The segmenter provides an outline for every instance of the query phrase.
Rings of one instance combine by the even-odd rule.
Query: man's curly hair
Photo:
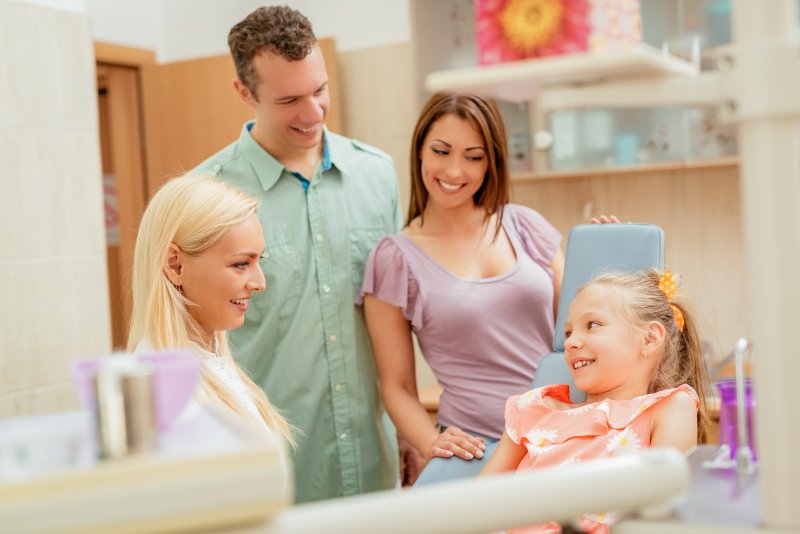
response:
[[[240,22],[233,26],[228,35],[228,43],[238,77],[256,99],[256,87],[260,81],[252,66],[253,58],[265,51],[275,54],[289,61],[300,61],[309,54],[317,43],[311,24],[303,14],[287,6],[259,7]]]

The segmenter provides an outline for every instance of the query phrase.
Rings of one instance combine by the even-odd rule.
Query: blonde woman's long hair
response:
[[[173,243],[188,254],[199,254],[215,244],[229,228],[242,222],[258,210],[258,200],[215,178],[202,176],[182,176],[168,181],[152,198],[143,215],[136,241],[132,274],[132,290],[133,302],[127,349],[132,352],[143,339],[155,350],[182,348],[193,349],[201,338],[199,326],[188,310],[193,305],[170,281],[164,272],[169,248]],[[214,336],[219,356],[229,360],[240,376],[261,417],[268,427],[284,437],[290,444],[294,445],[290,426],[269,401],[265,394],[233,360],[225,331],[217,331]],[[259,423],[256,419],[205,364],[202,371],[202,379],[195,393],[197,399],[224,407],[250,423]]]

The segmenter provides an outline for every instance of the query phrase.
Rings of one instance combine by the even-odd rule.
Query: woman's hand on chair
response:
[[[482,458],[486,447],[484,441],[469,434],[456,427],[452,426],[447,428],[437,436],[429,448],[425,455],[426,460],[436,457],[448,458],[453,456],[457,456],[466,460],[471,460],[474,458]]]
[[[616,223],[620,223],[619,219],[614,215],[609,216],[601,215],[598,217],[591,217],[591,224],[603,224]]]

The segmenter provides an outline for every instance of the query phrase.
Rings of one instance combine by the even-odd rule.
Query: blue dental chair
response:
[[[585,401],[586,394],[575,387],[564,358],[564,325],[570,304],[577,290],[597,274],[604,271],[638,272],[650,268],[664,269],[664,232],[660,227],[650,224],[589,224],[575,227],[569,233],[565,257],[565,267],[555,328],[553,351],[542,359],[537,370],[532,387],[539,387],[551,384],[569,384],[571,400],[576,403]],[[466,461],[459,458],[433,458],[421,475],[415,486],[424,486],[449,480],[476,476],[496,447],[496,442],[487,446],[484,458],[480,461]]]
[[[569,384],[571,400],[576,403],[585,401],[585,393],[576,389],[564,358],[565,342],[564,325],[569,307],[577,290],[597,274],[604,271],[640,272],[648,268],[664,269],[664,232],[660,227],[650,224],[604,224],[600,225],[581,225],[572,229],[568,236],[565,267],[555,328],[553,352],[545,356],[540,363],[533,381],[534,388],[550,384]]]

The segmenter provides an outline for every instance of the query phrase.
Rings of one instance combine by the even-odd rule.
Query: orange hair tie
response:
[[[677,285],[674,277],[670,271],[665,271],[658,282],[658,287],[664,295],[669,303],[673,311],[678,329],[682,332],[684,328],[685,320],[683,314],[679,308],[671,302],[677,291]]]

